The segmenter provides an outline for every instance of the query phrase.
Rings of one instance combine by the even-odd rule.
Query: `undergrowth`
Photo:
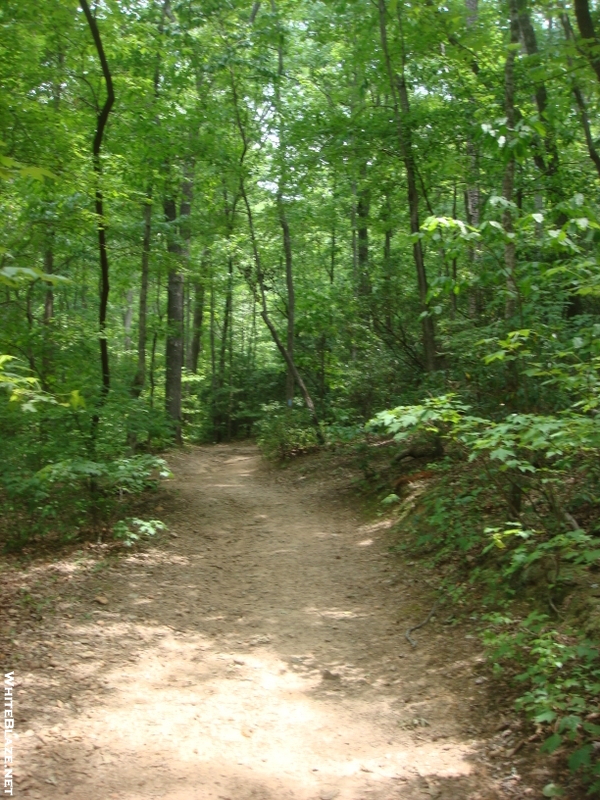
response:
[[[600,792],[600,663],[598,643],[600,636],[600,543],[596,537],[600,520],[595,423],[587,417],[541,418],[534,415],[512,415],[499,422],[469,416],[468,408],[450,397],[428,399],[421,406],[402,407],[378,416],[369,426],[369,431],[391,433],[402,443],[426,431],[441,436],[447,445],[444,459],[427,467],[432,480],[405,484],[398,496],[398,549],[429,559],[443,574],[441,590],[457,605],[477,614],[482,622],[481,633],[493,671],[509,680],[516,691],[516,708],[528,717],[542,741],[542,752],[564,754],[571,770],[582,778],[592,795]],[[479,607],[472,608],[475,596]]]

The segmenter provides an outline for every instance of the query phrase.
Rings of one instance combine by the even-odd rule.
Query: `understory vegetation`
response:
[[[0,10],[0,535],[4,553],[30,554],[84,539],[110,537],[128,546],[162,528],[143,513],[145,499],[169,473],[161,453],[175,445],[256,438],[267,457],[285,459],[325,447],[349,448],[387,509],[398,515],[399,546],[440,566],[445,599],[478,615],[494,668],[518,683],[518,707],[532,719],[547,752],[563,752],[594,793],[600,791],[600,664],[598,652],[600,633],[600,268],[600,152],[600,10],[593,0],[455,0],[445,5],[387,0],[143,0],[56,2],[6,0]]]

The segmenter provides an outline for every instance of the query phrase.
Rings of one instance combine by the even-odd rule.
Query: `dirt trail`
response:
[[[17,665],[20,740],[16,750],[17,797],[141,800],[160,798],[167,800],[333,800],[439,798],[473,799],[526,794],[511,760],[498,765],[496,781],[482,754],[481,727],[471,727],[470,716],[487,689],[476,673],[479,658],[475,639],[464,629],[443,628],[437,621],[415,634],[420,644],[414,652],[404,638],[404,630],[427,615],[428,594],[413,595],[420,577],[388,555],[386,524],[362,524],[349,504],[335,497],[335,476],[317,480],[292,470],[282,474],[268,468],[251,445],[226,445],[194,449],[169,458],[175,477],[161,513],[177,538],[171,536],[96,572],[68,593],[70,562],[53,565],[58,581],[65,581],[58,615],[47,624],[45,642],[21,634],[22,666]]]

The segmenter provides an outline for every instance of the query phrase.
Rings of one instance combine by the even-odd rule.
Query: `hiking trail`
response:
[[[87,556],[60,560],[31,570],[28,581],[53,578],[57,611],[37,633],[18,636],[16,751],[17,797],[82,800],[251,800],[378,800],[430,798],[461,800],[527,795],[509,751],[514,733],[498,719],[486,720],[486,679],[477,675],[483,660],[480,645],[468,626],[450,627],[435,619],[415,634],[416,650],[405,640],[405,630],[424,619],[434,597],[414,565],[389,554],[389,520],[365,521],[343,490],[349,480],[342,467],[310,472],[310,460],[283,471],[268,466],[250,443],[196,447],[167,457],[175,476],[147,515],[164,517],[170,533],[138,549],[84,570]],[[506,746],[503,757],[490,764],[484,751],[495,736]]]

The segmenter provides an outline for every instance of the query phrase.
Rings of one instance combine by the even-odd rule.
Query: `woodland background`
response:
[[[599,189],[600,8],[587,0],[452,0],[447,4],[394,0],[231,0],[6,1],[0,10],[0,384],[8,393],[0,409],[2,530],[6,551],[27,551],[54,537],[63,542],[110,530],[128,544],[156,529],[152,522],[129,516],[131,501],[166,472],[158,453],[172,443],[220,441],[256,435],[267,454],[285,456],[321,446],[348,448],[364,465],[365,479],[413,532],[404,544],[447,566],[444,591],[460,606],[470,585],[480,586],[492,661],[520,663],[528,689],[519,702],[547,735],[545,749],[568,748],[572,768],[596,780],[599,603],[594,594],[600,502],[597,407],[600,350]],[[429,461],[436,485],[406,500],[400,488]]]

